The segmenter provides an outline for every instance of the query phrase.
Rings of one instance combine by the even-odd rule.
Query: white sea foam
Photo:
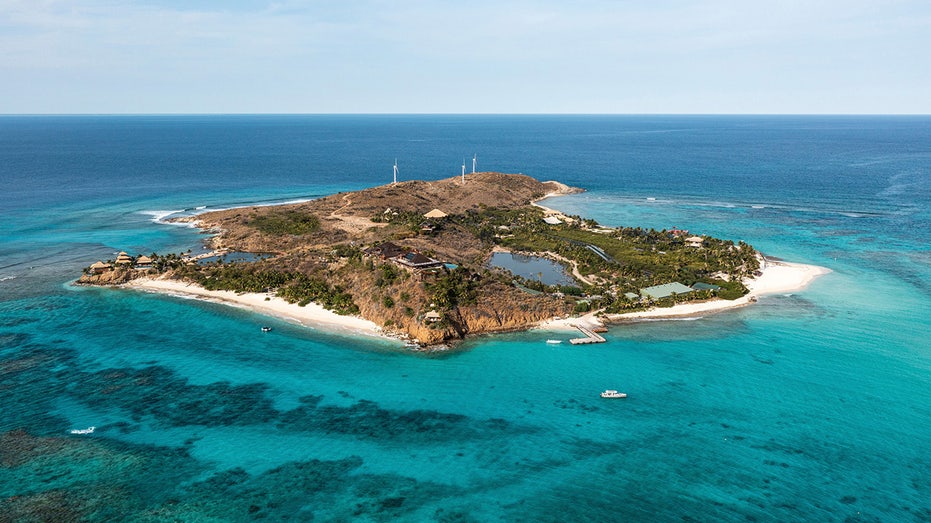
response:
[[[683,321],[696,321],[705,317],[703,316],[686,316],[684,317],[672,317],[650,318],[637,318],[632,321],[641,322],[654,322]]]
[[[0,282],[14,279],[17,277],[12,275],[10,276],[0,276]]]
[[[170,223],[163,220],[172,215],[180,213],[184,211],[183,209],[181,210],[151,210],[141,211],[138,213],[152,217],[151,221],[155,223]]]

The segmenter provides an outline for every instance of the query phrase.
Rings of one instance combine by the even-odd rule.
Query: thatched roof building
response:
[[[449,215],[448,214],[436,208],[423,215],[425,218],[436,219],[443,218]]]

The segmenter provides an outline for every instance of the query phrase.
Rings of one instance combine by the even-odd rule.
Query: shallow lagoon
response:
[[[494,252],[489,262],[490,266],[506,269],[515,275],[531,280],[537,280],[547,285],[577,285],[576,281],[568,274],[563,266],[556,262],[540,256],[531,256],[507,252]]]

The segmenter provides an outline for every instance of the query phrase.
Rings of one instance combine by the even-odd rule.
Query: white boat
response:
[[[609,390],[611,389],[603,391],[600,395],[603,398],[626,398],[628,394],[620,392],[616,390]]]
[[[92,426],[85,429],[75,429],[69,430],[70,434],[90,434],[94,432],[96,427]]]
[[[261,328],[262,332],[270,332],[272,329],[273,328],[266,326],[264,326]]]
[[[550,339],[546,340],[547,345],[548,344],[561,344],[562,342],[562,340],[553,339]]]

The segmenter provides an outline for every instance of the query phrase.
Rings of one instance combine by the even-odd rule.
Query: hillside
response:
[[[687,232],[602,227],[591,220],[565,216],[530,204],[548,194],[564,194],[579,191],[555,182],[541,182],[527,176],[496,173],[469,174],[464,185],[459,177],[430,182],[410,181],[288,205],[239,208],[202,214],[190,220],[213,235],[209,241],[218,252],[264,253],[259,261],[202,264],[178,255],[154,256],[150,267],[134,271],[117,260],[111,273],[89,267],[79,284],[116,284],[142,275],[189,280],[211,290],[270,293],[296,304],[315,302],[340,314],[357,314],[389,330],[415,339],[422,344],[435,344],[469,335],[527,328],[540,321],[600,307],[612,313],[722,296],[731,300],[748,292],[740,280],[758,268],[756,254],[749,245],[705,237],[687,237]],[[546,256],[570,267],[577,284],[550,288],[534,277],[527,279],[487,265],[492,249],[501,248]],[[672,294],[660,296],[661,289],[676,289]]]

